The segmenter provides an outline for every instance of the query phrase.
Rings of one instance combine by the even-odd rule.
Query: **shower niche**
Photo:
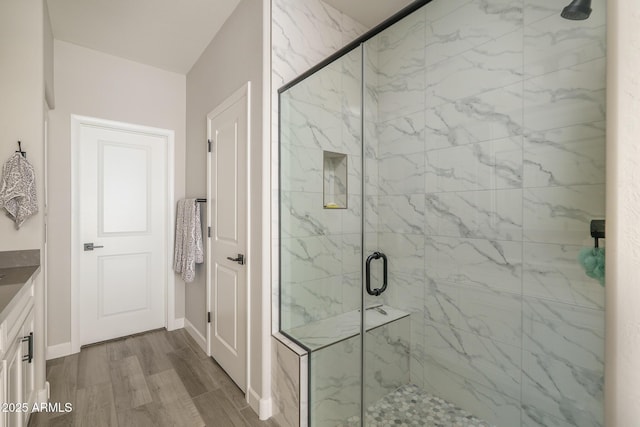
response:
[[[488,8],[476,1],[419,1],[279,90],[279,332],[300,348],[306,363],[299,365],[305,414],[296,426],[343,426],[416,425],[432,416],[441,425],[516,427],[553,426],[603,427],[604,327],[604,290],[597,281],[585,276],[577,260],[581,247],[591,245],[588,220],[605,215],[605,99],[605,1],[593,1],[590,19],[582,21],[561,20],[559,5],[514,1]],[[385,262],[365,262],[374,253],[385,254]],[[562,41],[567,30],[576,36],[569,42]]]
[[[347,209],[347,190],[348,186],[347,177],[347,155],[328,151],[323,151],[323,205],[325,209]]]

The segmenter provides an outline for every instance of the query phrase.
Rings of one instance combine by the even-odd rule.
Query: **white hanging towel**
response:
[[[19,229],[26,219],[38,212],[38,207],[36,193],[35,173],[31,164],[20,153],[16,153],[3,165],[2,175],[0,182],[0,208],[4,208],[8,214],[15,222],[16,228]]]
[[[177,207],[174,258],[174,271],[181,274],[184,281],[188,283],[193,282],[195,278],[195,263],[203,263],[204,257],[200,216],[200,204],[196,202],[196,199],[184,199],[179,201]]]

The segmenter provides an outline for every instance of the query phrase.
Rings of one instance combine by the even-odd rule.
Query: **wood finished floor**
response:
[[[71,426],[94,427],[162,427],[166,426],[187,427],[213,426],[218,427],[278,427],[274,421],[261,421],[248,405],[242,392],[215,361],[207,356],[184,330],[171,331],[160,330],[84,348],[80,353],[47,362],[47,379],[50,383],[51,393],[50,402],[71,403],[74,411],[67,413],[33,413],[28,427],[48,426],[52,427]]]

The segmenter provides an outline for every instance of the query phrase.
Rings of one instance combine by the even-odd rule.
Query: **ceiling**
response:
[[[190,0],[186,1],[166,0],[47,0],[54,37],[61,40],[124,58],[183,74],[187,73],[236,7],[240,0]]]
[[[54,37],[60,40],[186,75],[241,0],[190,0],[186,1],[168,0],[47,0]],[[411,0],[323,0],[369,28],[374,26],[413,1]]]

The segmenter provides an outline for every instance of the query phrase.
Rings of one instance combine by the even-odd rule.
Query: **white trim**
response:
[[[258,393],[252,388],[248,388],[247,391],[246,399],[249,405],[262,421],[269,419],[272,415],[272,405],[273,403],[271,398],[267,398],[261,399]]]
[[[48,381],[47,381],[44,388],[37,391],[35,397],[36,403],[47,403],[50,397],[50,385]]]
[[[211,141],[211,120],[232,106],[246,96],[247,123],[246,160],[246,186],[245,190],[246,206],[245,218],[246,222],[246,242],[247,258],[245,266],[246,270],[246,328],[246,355],[245,362],[246,384],[247,391],[251,388],[251,372],[250,368],[251,346],[251,302],[252,284],[251,265],[253,256],[251,242],[251,159],[251,81],[247,82],[227,98],[207,115],[207,138]],[[209,254],[207,255],[206,298],[207,311],[212,313],[211,300],[211,262]],[[211,151],[207,155],[207,199],[212,201],[211,186],[211,176],[212,172]],[[211,357],[211,323],[207,323],[206,352]],[[213,202],[207,205],[207,226],[212,227],[211,209]],[[211,253],[211,237],[207,241],[207,254]],[[248,392],[246,398],[248,399]]]
[[[262,264],[261,279],[261,348],[262,352],[261,363],[262,396],[258,413],[261,420],[268,419],[273,415],[271,365],[271,332],[272,328],[271,313],[271,222],[271,89],[271,0],[263,0],[263,44],[262,107],[262,189],[262,218],[261,225],[262,237],[261,260]]]
[[[48,346],[46,350],[46,360],[56,359],[57,358],[67,356],[78,352],[72,351],[72,346],[71,342],[66,342],[56,345]]]
[[[204,335],[198,331],[196,327],[187,319],[185,317],[184,322],[184,328],[199,346],[206,354],[207,351],[207,341]]]
[[[71,209],[71,309],[71,354],[80,352],[79,303],[78,276],[80,248],[79,213],[79,198],[77,181],[79,174],[79,159],[77,154],[79,145],[80,127],[84,125],[138,132],[156,136],[164,137],[166,142],[166,156],[167,222],[166,227],[167,257],[164,294],[165,304],[165,327],[169,330],[179,329],[180,322],[176,319],[175,304],[175,276],[172,270],[174,239],[173,227],[175,211],[174,207],[175,187],[174,171],[175,161],[175,132],[171,130],[152,127],[71,114],[70,124],[71,128]]]
[[[170,329],[169,328],[168,326],[167,329],[169,331],[180,329],[186,328],[185,327],[186,316],[181,318],[176,318],[173,323],[173,327],[174,328]]]

